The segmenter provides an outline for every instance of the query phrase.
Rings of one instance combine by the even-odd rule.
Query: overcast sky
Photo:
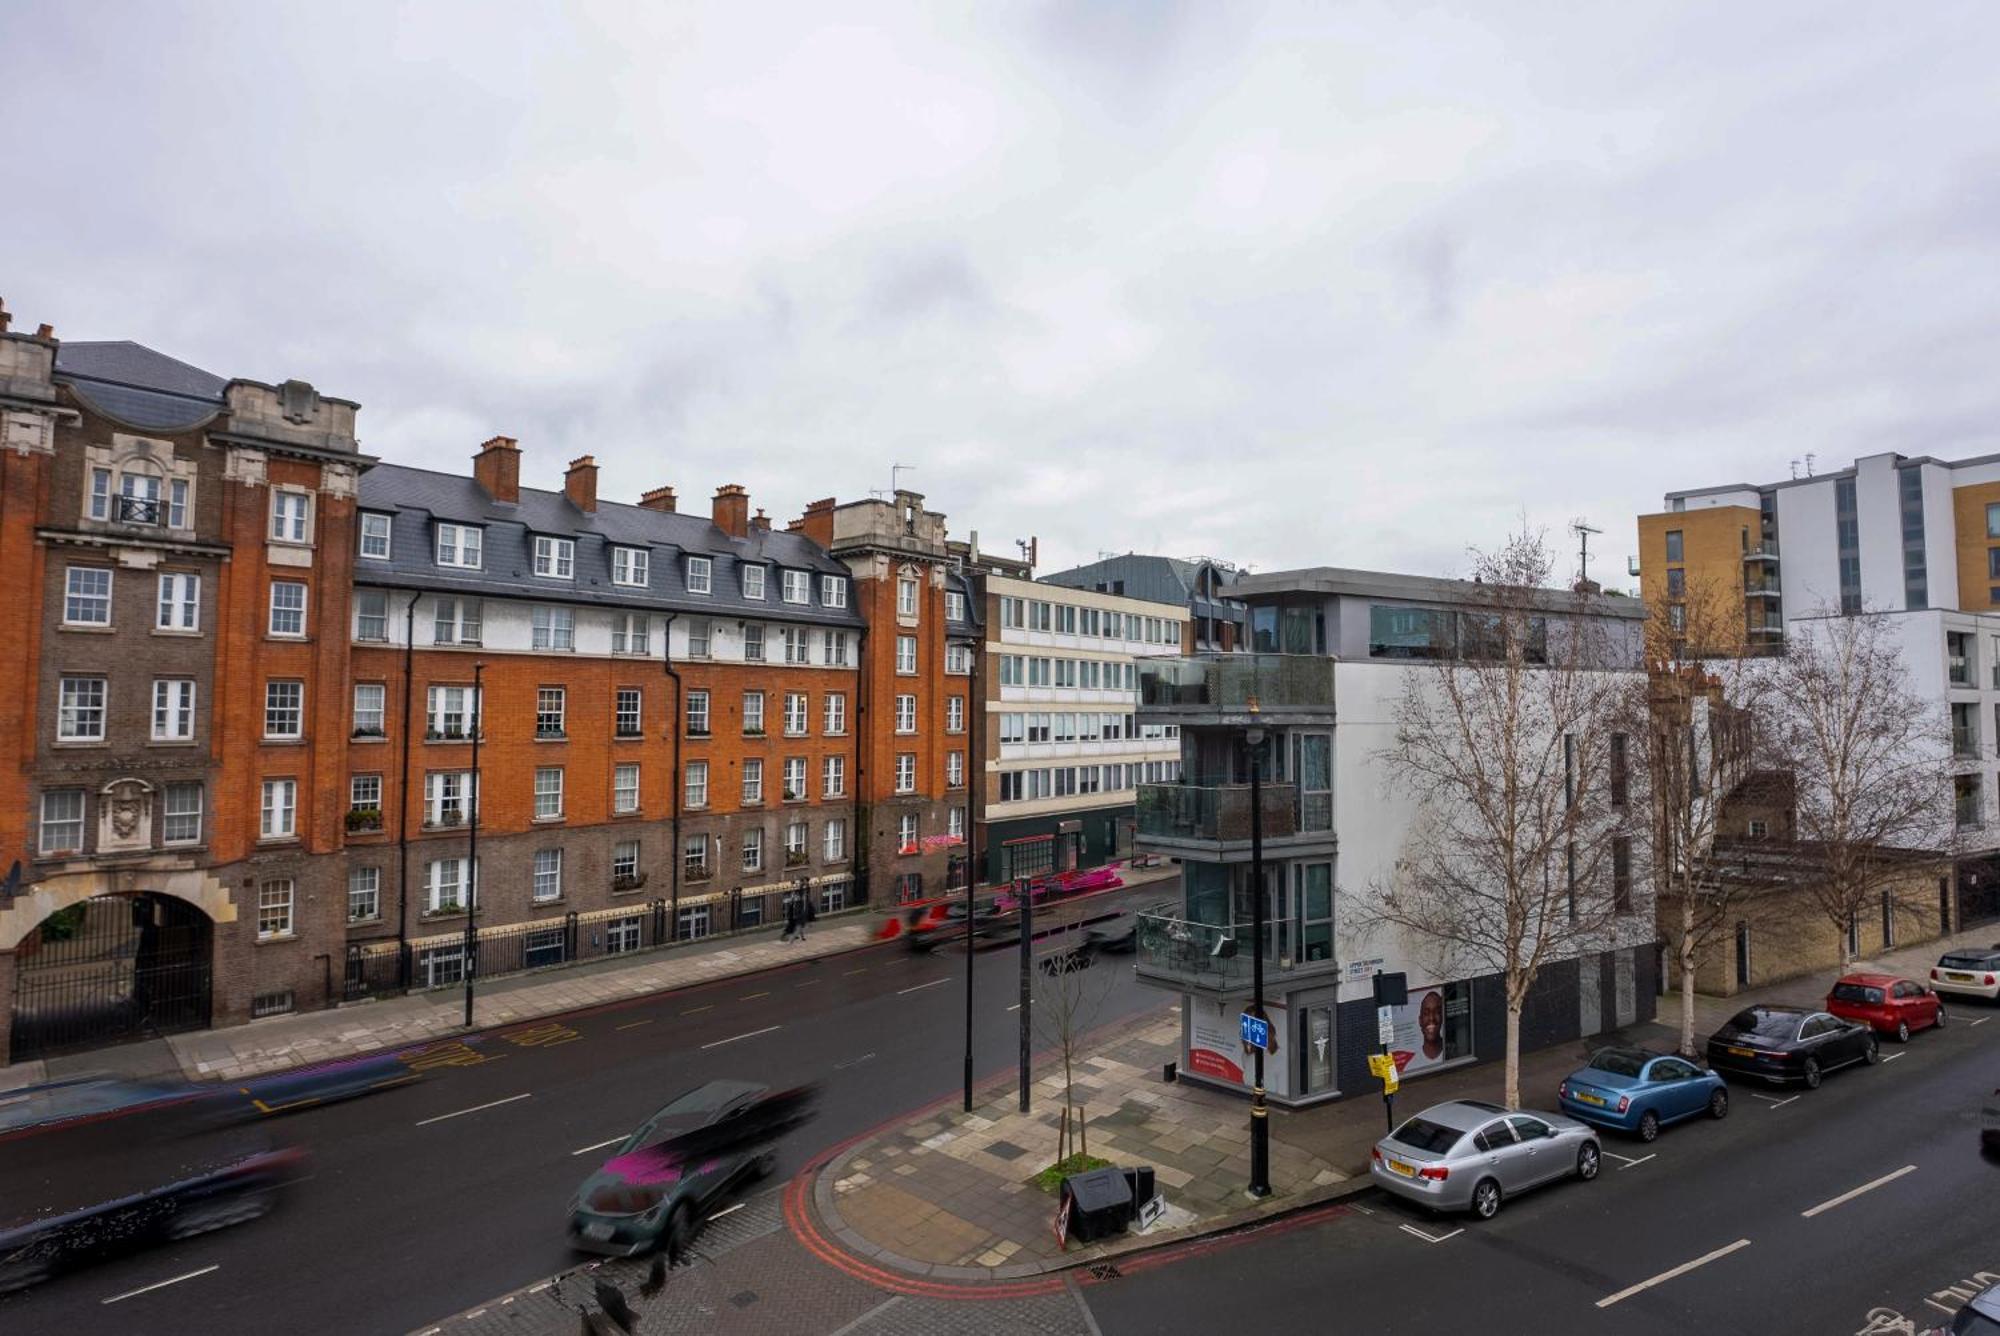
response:
[[[1446,574],[1525,516],[1558,532],[1579,515],[1607,530],[1601,578],[1620,584],[1637,514],[1671,488],[1783,478],[1808,451],[1827,469],[1880,450],[1958,456],[2000,447],[2000,8],[1989,4],[1464,5],[1026,4],[612,6],[365,4],[187,6],[15,1],[0,6],[7,197],[0,209],[0,291],[21,324],[75,339],[132,338],[226,376],[303,379],[362,404],[363,447],[389,461],[461,470],[486,436],[517,436],[527,482],[555,486],[569,457],[595,453],[610,498],[670,482],[698,510],[719,482],[743,482],[780,523],[819,495],[849,500],[891,485],[891,469],[990,550],[1038,534],[1044,572],[1123,549],[1218,556],[1262,569],[1320,563]]]

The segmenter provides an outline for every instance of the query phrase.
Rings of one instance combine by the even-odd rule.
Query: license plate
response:
[[[1754,1051],[1745,1048],[1729,1047],[1726,1051],[1733,1056],[1745,1058],[1751,1058],[1755,1056]]]
[[[1390,1168],[1394,1172],[1405,1177],[1414,1177],[1416,1173],[1414,1166],[1392,1158],[1387,1161]]]
[[[1951,972],[1947,972],[1945,977],[1956,982],[1972,982],[1974,977],[1971,973]]]
[[[593,1222],[585,1226],[582,1232],[585,1237],[597,1241],[607,1241],[613,1237],[614,1229],[612,1224],[600,1222]]]
[[[1581,1102],[1600,1107],[1606,1105],[1606,1100],[1601,1096],[1586,1092],[1579,1092],[1573,1097]]]

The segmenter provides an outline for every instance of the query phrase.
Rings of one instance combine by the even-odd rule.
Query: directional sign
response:
[[[1270,1023],[1266,1020],[1247,1011],[1240,1015],[1240,1026],[1242,1041],[1247,1048],[1270,1050]]]
[[[1378,1042],[1385,1047],[1393,1043],[1395,1027],[1395,1007],[1381,1005],[1378,1009]]]

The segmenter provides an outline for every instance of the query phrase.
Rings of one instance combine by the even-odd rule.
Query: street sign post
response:
[[[1386,1006],[1378,1007],[1378,1042],[1385,1050],[1393,1043],[1394,1033],[1394,1008]]]
[[[1240,1030],[1242,1041],[1246,1047],[1256,1050],[1270,1051],[1270,1024],[1268,1020],[1247,1011],[1240,1015]]]
[[[1378,1073],[1383,1081],[1383,1094],[1388,1131],[1394,1132],[1393,1095],[1399,1087],[1399,1074],[1390,1051],[1394,1042],[1395,1010],[1408,1004],[1407,977],[1403,972],[1386,973],[1377,970],[1372,977],[1374,999],[1377,1005],[1379,1057],[1386,1065],[1386,1070]],[[1374,1062],[1371,1058],[1371,1071],[1375,1071]]]

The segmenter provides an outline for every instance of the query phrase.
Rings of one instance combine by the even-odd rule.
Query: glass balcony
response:
[[[1769,560],[1774,561],[1779,559],[1779,545],[1776,539],[1766,539],[1747,548],[1743,554],[1743,561],[1748,562]]]
[[[1259,716],[1300,715],[1332,716],[1334,708],[1334,659],[1316,655],[1212,653],[1174,658],[1141,659],[1137,667],[1141,712],[1161,711],[1171,715],[1204,714],[1248,717],[1253,703]]]
[[[1177,784],[1141,784],[1136,791],[1137,836],[1150,839],[1211,842],[1248,842],[1252,837],[1252,801],[1250,784],[1203,786]],[[1261,786],[1262,837],[1268,841],[1297,834],[1295,789],[1288,783],[1266,783]]]
[[[1214,925],[1186,917],[1180,902],[1168,902],[1137,913],[1136,960],[1138,976],[1174,987],[1221,992],[1248,991],[1253,979],[1250,925]],[[1296,960],[1282,948],[1288,925],[1267,923],[1265,971],[1267,993],[1275,981],[1300,975],[1330,973],[1338,968],[1328,951],[1318,951],[1316,960]]]

